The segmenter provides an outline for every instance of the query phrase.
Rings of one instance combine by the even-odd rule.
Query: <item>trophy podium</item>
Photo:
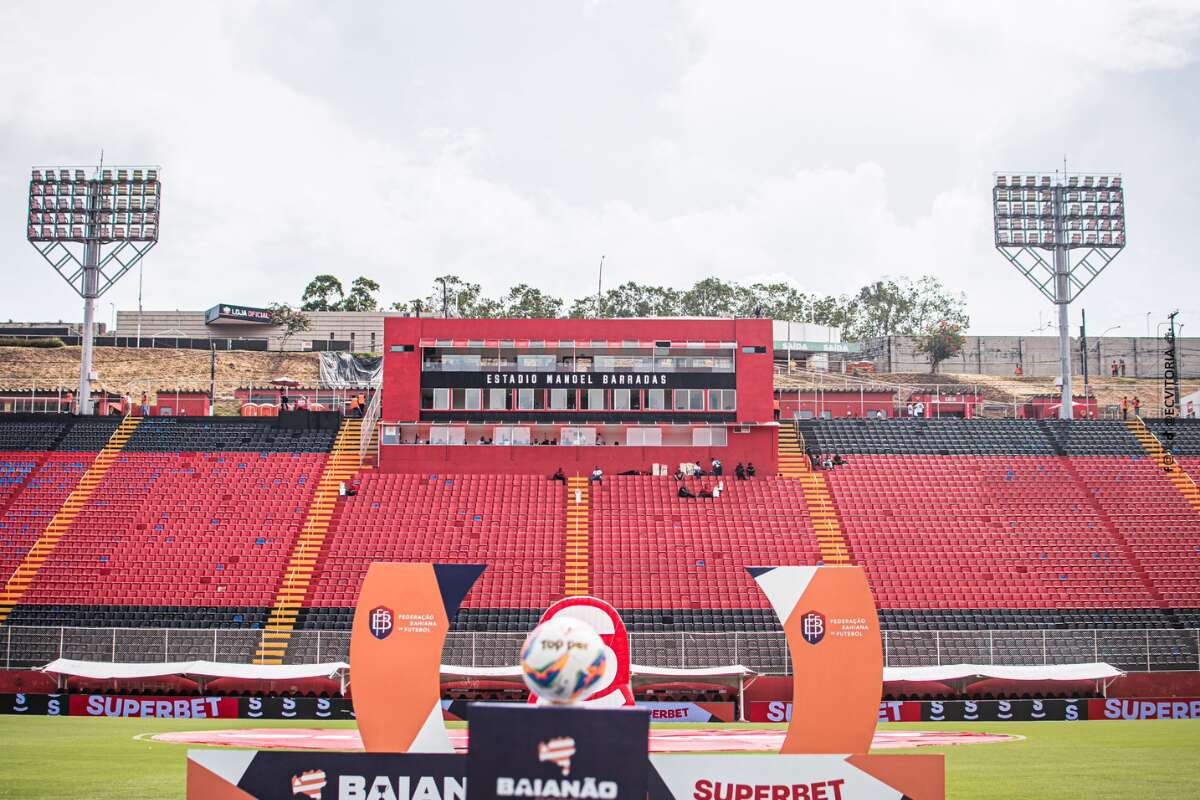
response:
[[[757,567],[748,569],[782,622],[793,664],[792,713],[779,755],[649,755],[649,714],[641,709],[477,703],[471,706],[469,755],[454,754],[443,722],[439,698],[440,659],[446,632],[462,600],[483,571],[483,565],[372,564],[359,595],[351,641],[353,702],[366,753],[193,750],[188,752],[187,793],[189,800],[268,798],[323,800],[491,800],[495,798],[578,798],[594,800],[944,800],[944,763],[941,755],[869,755],[882,692],[883,657],[876,607],[862,568],[849,566]]]

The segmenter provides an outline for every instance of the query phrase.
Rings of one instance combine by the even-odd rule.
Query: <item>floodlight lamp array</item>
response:
[[[79,242],[104,244],[118,242],[156,243],[158,239],[161,190],[157,168],[136,167],[93,169],[75,168],[33,168],[30,181],[27,226],[27,239],[33,243]]]
[[[1051,250],[1060,247],[1069,249],[1086,248],[1120,249],[1125,246],[1124,192],[1121,175],[1071,175],[1064,181],[1058,176],[997,174],[993,189],[995,245],[999,248],[1034,248]]]

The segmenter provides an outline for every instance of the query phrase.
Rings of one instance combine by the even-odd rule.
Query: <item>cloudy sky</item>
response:
[[[497,293],[521,281],[570,297],[595,291],[596,263],[606,254],[605,285],[628,280],[688,284],[709,274],[740,281],[787,279],[806,291],[842,294],[882,275],[931,273],[968,295],[973,333],[1023,333],[1054,317],[1051,307],[991,248],[991,171],[1053,170],[1066,154],[1071,170],[1122,171],[1127,185],[1129,247],[1083,297],[1093,333],[1115,324],[1132,336],[1176,306],[1200,333],[1200,225],[1200,0],[1048,3],[577,2],[465,3],[54,3],[9,1],[0,6],[0,185],[1,319],[78,319],[80,302],[23,238],[28,171],[33,164],[93,164],[104,149],[106,162],[161,164],[164,188],[161,242],[145,261],[144,307],[198,309],[220,302],[296,301],[309,278],[320,272],[376,278],[386,302],[424,294],[434,274],[456,273]],[[98,318],[137,305],[136,273],[99,301]]]

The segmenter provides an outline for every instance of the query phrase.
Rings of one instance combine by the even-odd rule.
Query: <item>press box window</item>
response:
[[[632,427],[627,430],[627,445],[632,446],[661,446],[662,442],[662,432],[660,428],[654,427]]]
[[[392,425],[384,425],[382,429],[381,441],[383,445],[398,445],[400,442],[399,427]]]
[[[450,410],[450,400],[451,390],[447,388],[434,388],[433,407],[434,410]]]
[[[461,445],[465,444],[466,429],[462,427],[436,426],[430,427],[430,445]]]
[[[677,388],[674,392],[674,408],[678,411],[700,411],[704,410],[704,390],[700,389],[685,390]]]
[[[766,346],[745,346],[741,348],[743,354],[766,354]]]
[[[728,389],[719,389],[715,390],[708,390],[708,409],[714,411],[732,411],[736,410],[736,390]]]
[[[492,388],[488,390],[488,406],[489,410],[507,410],[508,404],[508,390]]]
[[[650,410],[665,410],[665,389],[649,389],[647,393],[647,408]]]
[[[693,446],[702,447],[722,447],[727,446],[727,431],[725,428],[713,427],[711,428],[697,428],[693,430]]]

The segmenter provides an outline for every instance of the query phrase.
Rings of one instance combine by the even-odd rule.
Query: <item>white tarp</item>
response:
[[[293,680],[309,678],[336,678],[350,667],[345,661],[303,665],[261,665],[206,661],[157,662],[153,663],[116,663],[58,659],[41,668],[43,672],[71,677],[94,679],[128,679],[179,676],[204,679],[231,678],[250,680]]]
[[[969,679],[981,680],[992,679],[1001,679],[1023,681],[1059,681],[1102,680],[1120,677],[1126,674],[1105,662],[1058,665],[1031,665],[1009,666],[962,664],[935,666],[884,668],[884,681],[947,682]]]

